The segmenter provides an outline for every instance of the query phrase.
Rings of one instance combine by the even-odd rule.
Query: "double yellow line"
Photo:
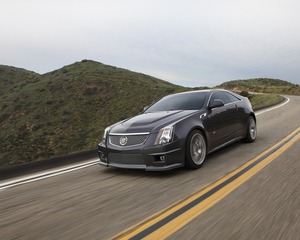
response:
[[[297,141],[300,137],[300,127],[285,138],[264,152],[237,169],[201,190],[197,192],[185,199],[162,211],[152,216],[151,217],[114,237],[113,239],[164,239],[188,223],[228,194],[259,171],[265,166],[275,159]]]

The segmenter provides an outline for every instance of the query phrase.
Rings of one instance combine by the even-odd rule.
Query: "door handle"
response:
[[[200,114],[200,119],[204,118],[204,116],[205,118],[207,114],[205,113],[201,115]]]

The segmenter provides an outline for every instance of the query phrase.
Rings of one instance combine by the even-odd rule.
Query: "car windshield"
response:
[[[202,108],[204,104],[207,94],[206,92],[191,92],[187,93],[184,93],[172,95],[167,96],[155,103],[146,110],[145,113],[162,111],[181,110],[197,110]]]

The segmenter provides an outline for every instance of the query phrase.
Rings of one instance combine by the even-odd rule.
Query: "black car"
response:
[[[100,165],[123,168],[144,169],[148,171],[162,171],[184,166],[190,168],[199,168],[203,165],[206,155],[236,141],[241,140],[245,142],[253,142],[256,138],[256,118],[251,105],[250,101],[246,98],[228,91],[222,90],[203,90],[201,91],[193,91],[180,93],[166,96],[144,110],[140,115],[124,120],[105,129],[102,141],[98,146],[98,150],[100,161]]]

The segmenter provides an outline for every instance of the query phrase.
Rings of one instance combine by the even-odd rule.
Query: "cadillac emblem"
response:
[[[119,144],[123,146],[127,144],[128,140],[129,139],[125,136],[123,136],[121,137],[119,142],[121,143]]]

